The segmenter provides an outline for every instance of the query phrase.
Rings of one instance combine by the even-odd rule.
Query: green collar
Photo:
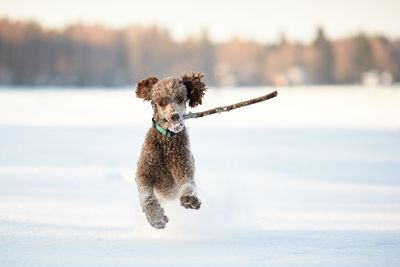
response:
[[[171,138],[171,137],[176,134],[168,129],[162,128],[154,119],[153,117],[152,120],[152,124],[155,129],[164,136],[168,137],[166,138]]]

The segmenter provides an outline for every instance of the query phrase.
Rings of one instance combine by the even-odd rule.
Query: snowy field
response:
[[[400,88],[320,87],[280,88],[278,97],[266,102],[224,114],[188,121],[192,148],[196,161],[196,178],[202,205],[199,211],[187,210],[179,206],[178,202],[164,203],[170,221],[165,230],[155,230],[148,225],[139,207],[134,180],[136,161],[151,118],[150,105],[135,98],[133,89],[109,90],[92,89],[83,91],[68,89],[0,90],[0,267],[139,266],[359,266],[400,266]],[[231,103],[271,92],[271,88],[209,90],[202,106],[195,111]]]

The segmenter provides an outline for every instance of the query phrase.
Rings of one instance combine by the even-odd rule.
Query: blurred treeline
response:
[[[13,22],[3,18],[0,22],[0,84],[23,85],[123,86],[131,84],[150,75],[169,76],[195,71],[205,72],[209,85],[325,84],[345,84],[360,83],[362,75],[372,70],[388,75],[395,81],[400,81],[400,40],[390,40],[382,36],[368,36],[363,34],[336,40],[329,40],[322,29],[317,29],[314,42],[308,44],[288,42],[283,35],[279,43],[269,44],[235,38],[223,43],[214,43],[209,40],[206,32],[198,37],[179,42],[175,41],[167,30],[156,27],[147,27],[133,26],[118,30],[99,26],[72,25],[60,30],[46,29],[35,23],[29,22]]]

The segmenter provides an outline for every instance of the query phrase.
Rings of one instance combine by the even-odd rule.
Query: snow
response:
[[[278,98],[236,111],[188,121],[192,148],[196,161],[196,180],[203,207],[197,211],[182,209],[177,201],[164,203],[169,222],[165,230],[155,230],[148,225],[141,211],[134,181],[135,165],[145,133],[150,124],[151,111],[148,103],[135,99],[132,90],[48,90],[0,90],[0,266],[188,266],[329,266],[400,266],[400,115],[400,88],[363,89],[356,87],[280,89]],[[268,93],[271,87],[211,91],[198,111]]]

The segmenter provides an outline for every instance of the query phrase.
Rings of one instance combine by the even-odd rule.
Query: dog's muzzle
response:
[[[170,114],[170,116],[168,122],[168,128],[171,132],[176,133],[178,133],[183,130],[184,126],[184,121],[182,116],[177,112]]]
[[[169,125],[168,129],[172,132],[177,133],[178,133],[183,130],[184,126],[184,124],[183,120],[179,121],[171,122],[168,123]]]

